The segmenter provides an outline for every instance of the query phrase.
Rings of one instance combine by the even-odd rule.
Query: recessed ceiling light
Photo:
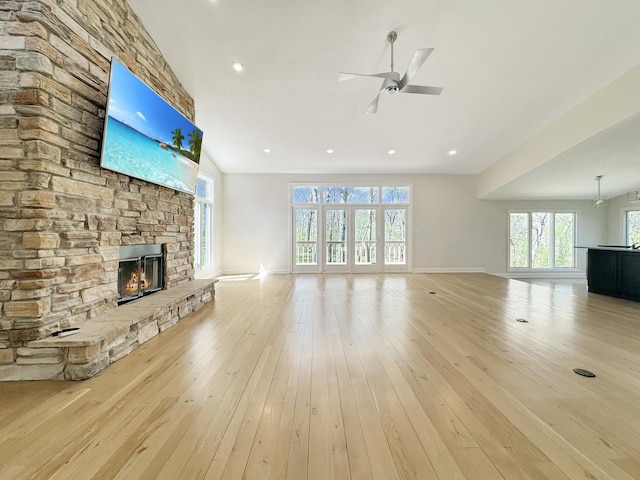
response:
[[[272,151],[268,148],[265,148],[264,151],[265,153],[269,153]]]
[[[242,63],[238,61],[234,61],[232,64],[233,69],[237,72],[239,72],[243,71],[244,67]]]
[[[329,154],[335,153],[334,152],[334,150],[332,149],[328,149],[325,151]]]
[[[457,154],[457,151],[455,150],[451,150],[447,153],[452,156]]]
[[[396,152],[396,151],[391,149],[390,151],[389,149],[387,153],[390,155],[394,155]]]

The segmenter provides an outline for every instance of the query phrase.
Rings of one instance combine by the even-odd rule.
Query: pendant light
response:
[[[593,203],[593,207],[595,208],[599,208],[605,205],[606,205],[606,198],[602,197],[601,195],[600,182],[603,176],[599,175],[594,178],[597,182],[597,195],[595,199],[594,197]]]

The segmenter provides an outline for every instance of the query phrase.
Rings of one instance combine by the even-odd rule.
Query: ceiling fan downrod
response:
[[[384,91],[390,95],[394,95],[400,91],[398,84],[396,80],[387,79],[385,82]],[[390,31],[387,36],[387,39],[391,45],[391,68],[390,72],[394,74],[394,43],[397,38],[397,33],[394,31]]]
[[[395,71],[394,70],[394,51],[393,49],[395,40],[397,39],[397,32],[393,31],[392,31],[388,33],[387,38],[388,41],[391,45],[391,72]]]

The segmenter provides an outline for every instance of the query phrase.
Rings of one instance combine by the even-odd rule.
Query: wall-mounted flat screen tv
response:
[[[174,189],[193,194],[196,188],[203,132],[114,58],[111,64],[110,80],[101,157],[101,167]]]

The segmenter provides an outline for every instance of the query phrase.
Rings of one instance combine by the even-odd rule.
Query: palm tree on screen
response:
[[[185,138],[183,134],[182,133],[180,128],[176,128],[172,133],[172,139],[174,144],[179,150],[182,149],[182,143]]]
[[[194,130],[188,134],[190,138],[188,141],[188,143],[190,150],[193,155],[193,160],[197,162],[199,158],[201,150],[202,138],[200,134],[199,130]]]

